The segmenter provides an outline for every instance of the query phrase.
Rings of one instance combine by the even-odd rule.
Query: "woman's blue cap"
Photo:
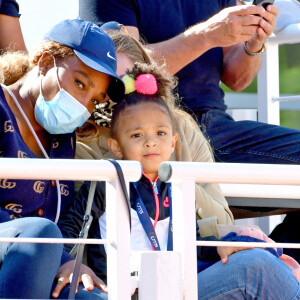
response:
[[[99,27],[92,22],[76,19],[69,19],[63,21],[52,27],[50,31],[44,36],[44,40],[51,40],[65,45],[73,49],[75,53],[81,61],[91,68],[105,74],[110,75],[110,82],[107,93],[111,100],[117,102],[123,99],[125,91],[125,87],[123,82],[120,77],[116,73],[117,66],[115,46],[111,38]]]

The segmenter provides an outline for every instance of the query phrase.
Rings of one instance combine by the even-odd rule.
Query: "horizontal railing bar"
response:
[[[224,196],[236,197],[259,198],[270,198],[274,199],[277,198],[300,199],[300,186],[294,186],[288,185],[283,187],[282,185],[271,185],[249,184],[220,184],[221,189]]]
[[[53,159],[29,159],[7,158],[0,158],[0,179],[33,179],[56,180],[74,180],[109,181],[113,180],[117,174],[113,165],[109,161],[105,160]],[[123,169],[124,175],[129,181],[136,181],[140,179],[142,169],[140,163],[136,161],[127,161],[118,161]]]
[[[300,165],[286,165],[264,164],[219,163],[186,162],[163,162],[159,168],[159,176],[162,181],[168,181],[177,182],[184,180],[192,179],[196,182],[211,183],[227,183],[250,184],[288,185],[296,185],[300,184]]]
[[[0,243],[32,243],[53,244],[111,244],[111,241],[107,239],[86,239],[66,238],[14,238],[10,237],[6,238],[7,237],[1,237],[0,239]]]
[[[275,101],[281,101],[279,102],[286,101],[299,101],[300,99],[300,95],[296,95],[294,96],[289,96],[273,97],[272,100]]]
[[[280,208],[300,208],[300,203],[299,198],[297,199],[291,199],[287,197],[283,198],[277,198],[255,197],[247,197],[243,196],[243,197],[228,196],[229,195],[225,196],[229,206],[244,207],[254,207],[258,208],[259,207]]]
[[[253,242],[239,242],[219,241],[196,241],[196,245],[199,246],[218,246],[237,247],[247,247],[266,248],[289,248],[300,249],[300,243],[295,244],[291,243],[279,243]]]

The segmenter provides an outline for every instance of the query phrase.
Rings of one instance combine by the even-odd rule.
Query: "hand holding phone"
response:
[[[263,6],[266,10],[266,8],[268,5],[272,5],[273,4],[275,0],[254,0],[253,3],[253,5],[259,6]]]

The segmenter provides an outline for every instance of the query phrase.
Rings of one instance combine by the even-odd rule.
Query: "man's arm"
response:
[[[223,73],[221,78],[223,83],[224,83],[234,91],[239,91],[245,88],[250,84],[260,68],[262,56],[261,55],[251,56],[246,53],[244,49],[244,43],[229,47],[223,48]],[[265,11],[264,9],[262,16],[264,18],[260,20],[257,31],[247,42],[247,50],[253,53],[256,53],[261,51],[267,38],[271,35],[276,25],[276,17],[278,13],[278,8],[270,4]]]
[[[15,51],[19,50],[26,51],[26,48],[23,37],[20,24],[19,19],[18,17],[13,17],[1,14],[0,15],[0,49],[4,50],[4,51],[9,49]]]
[[[228,48],[228,51],[224,53],[228,60],[229,50],[236,54],[235,60],[240,58],[236,53],[235,48],[229,49],[228,47],[239,44],[249,40],[249,50],[254,52],[258,47],[258,42],[253,40],[253,36],[259,36],[261,39],[261,27],[265,22],[263,19],[266,15],[264,8],[256,6],[236,6],[223,9],[217,14],[206,21],[195,25],[191,27],[181,34],[165,41],[149,45],[154,51],[158,59],[164,58],[166,62],[168,71],[172,74],[175,74],[184,67],[200,56],[208,50],[216,47]],[[139,32],[137,28],[132,26],[126,26],[129,33],[138,38]],[[224,78],[227,78],[226,72],[224,72]],[[277,9],[272,6],[272,11]]]

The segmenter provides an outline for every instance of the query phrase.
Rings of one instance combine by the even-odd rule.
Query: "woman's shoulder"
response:
[[[209,143],[201,131],[199,127],[187,118],[179,118],[176,123],[177,123],[177,128],[179,136],[179,149],[177,151],[179,155],[178,160],[185,161],[213,161],[211,149]]]
[[[115,158],[110,149],[108,146],[107,142],[110,132],[109,128],[101,127],[100,135],[96,137],[89,141],[77,141],[76,144],[76,158],[81,159],[96,159],[111,158]]]

